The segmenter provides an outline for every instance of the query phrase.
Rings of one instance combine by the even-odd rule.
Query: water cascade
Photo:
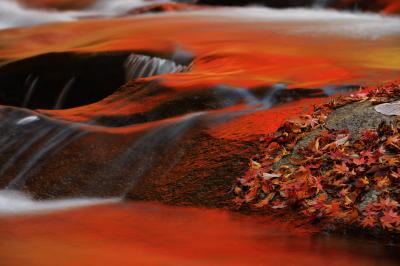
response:
[[[175,62],[168,60],[159,58],[146,56],[139,56],[132,53],[126,60],[124,65],[126,69],[126,80],[130,80],[135,79],[161,75],[161,74],[185,72],[189,70],[189,67],[187,66],[176,64]]]

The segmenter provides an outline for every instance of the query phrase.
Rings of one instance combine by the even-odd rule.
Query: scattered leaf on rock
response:
[[[330,222],[400,233],[400,125],[381,123],[378,128],[373,128],[365,130],[355,138],[346,130],[338,130],[326,129],[324,125],[329,113],[338,108],[350,103],[365,101],[369,101],[373,104],[379,104],[376,109],[389,115],[399,115],[400,109],[400,101],[388,105],[382,104],[400,98],[400,85],[391,84],[368,92],[335,99],[323,105],[314,107],[314,112],[295,121],[286,121],[265,143],[264,154],[255,159],[250,161],[250,169],[246,175],[238,180],[235,191],[236,196],[235,201],[238,205],[249,204],[258,208],[284,209],[289,208],[294,209],[313,220],[328,219]],[[296,151],[296,156],[280,162],[281,160],[294,152],[294,147],[309,133],[318,128],[320,133],[316,136],[305,146]]]

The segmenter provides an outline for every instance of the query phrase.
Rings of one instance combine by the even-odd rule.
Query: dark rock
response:
[[[127,82],[127,69],[125,64],[129,56],[143,57],[141,65],[137,65],[135,71],[143,73],[141,77],[147,77],[148,70],[141,72],[146,66],[145,62],[153,58],[164,57],[168,58],[170,55],[142,55],[147,52],[137,54],[127,51],[122,52],[87,53],[83,54],[69,53],[54,53],[46,54],[10,63],[0,66],[0,104],[13,106],[26,107],[32,109],[65,109],[85,105],[99,101],[112,94],[120,87]],[[190,58],[186,57],[185,62],[190,63]],[[171,53],[171,58],[176,53]]]
[[[213,5],[230,6],[235,6],[254,5],[256,4],[279,8],[296,7],[312,6],[314,2],[313,0],[298,0],[292,1],[294,0],[240,0],[236,1],[228,0],[200,0],[196,2],[199,4]]]

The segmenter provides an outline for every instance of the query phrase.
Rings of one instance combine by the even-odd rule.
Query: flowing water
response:
[[[218,265],[327,265],[334,266],[351,265],[356,266],[383,265],[387,266],[398,265],[398,255],[395,247],[379,245],[373,242],[322,236],[313,236],[309,230],[296,228],[288,224],[278,223],[269,217],[250,217],[224,211],[164,206],[157,203],[105,203],[101,205],[46,214],[30,215],[0,216],[0,255],[3,265],[66,265]],[[36,204],[26,201],[25,205],[17,208],[45,208],[59,204],[66,209],[71,201]],[[90,204],[95,202],[83,202],[75,204]]]
[[[4,64],[0,69],[0,100],[7,99],[12,106],[0,106],[0,250],[0,265],[60,265],[129,265],[133,264],[156,265],[398,265],[398,246],[351,238],[316,235],[318,228],[308,225],[295,225],[268,217],[247,216],[227,211],[185,207],[174,207],[148,202],[128,202],[126,198],[166,202],[172,204],[220,207],[228,208],[230,200],[228,195],[234,178],[246,169],[249,158],[257,152],[251,144],[257,142],[260,136],[274,131],[285,119],[303,114],[314,104],[321,103],[338,94],[355,91],[361,86],[372,86],[400,78],[400,17],[373,14],[351,13],[320,9],[330,1],[315,1],[316,9],[217,8],[122,17],[130,8],[169,1],[98,1],[81,10],[61,11],[29,8],[10,0],[0,1],[0,28],[7,28],[0,32],[0,58]],[[116,70],[125,84],[119,89],[118,81],[109,81]],[[101,89],[102,83],[118,87]],[[29,110],[30,105],[46,109]],[[64,109],[72,100],[74,108]],[[93,96],[96,101],[84,101]],[[38,25],[30,28],[15,27]],[[48,22],[70,22],[54,24]]]
[[[70,11],[61,11],[37,9],[24,6],[23,4],[15,0],[2,0],[0,3],[0,29],[5,28],[27,26],[52,22],[57,22],[74,21],[80,18],[87,17],[106,16],[117,16],[126,14],[131,9],[157,3],[165,3],[171,1],[165,0],[148,1],[142,0],[112,0],[114,1],[104,0],[98,1],[84,10]]]

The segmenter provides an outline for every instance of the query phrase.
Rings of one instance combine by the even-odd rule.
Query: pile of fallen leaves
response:
[[[346,130],[334,130],[326,128],[325,123],[330,112],[344,105],[356,102],[369,101],[374,104],[386,103],[400,97],[400,85],[391,84],[366,92],[335,99],[321,106],[315,107],[313,114],[300,117],[297,121],[288,121],[275,133],[271,135],[265,140],[264,154],[250,161],[251,168],[247,175],[237,181],[234,191],[236,196],[235,201],[238,205],[247,204],[259,208],[267,208],[278,209],[289,208],[294,209],[312,220],[318,220],[327,219],[335,223],[352,225],[379,230],[385,230],[400,233],[400,125],[381,123],[378,128],[365,130],[359,134],[352,134]],[[299,148],[296,145],[317,128],[320,132]]]

